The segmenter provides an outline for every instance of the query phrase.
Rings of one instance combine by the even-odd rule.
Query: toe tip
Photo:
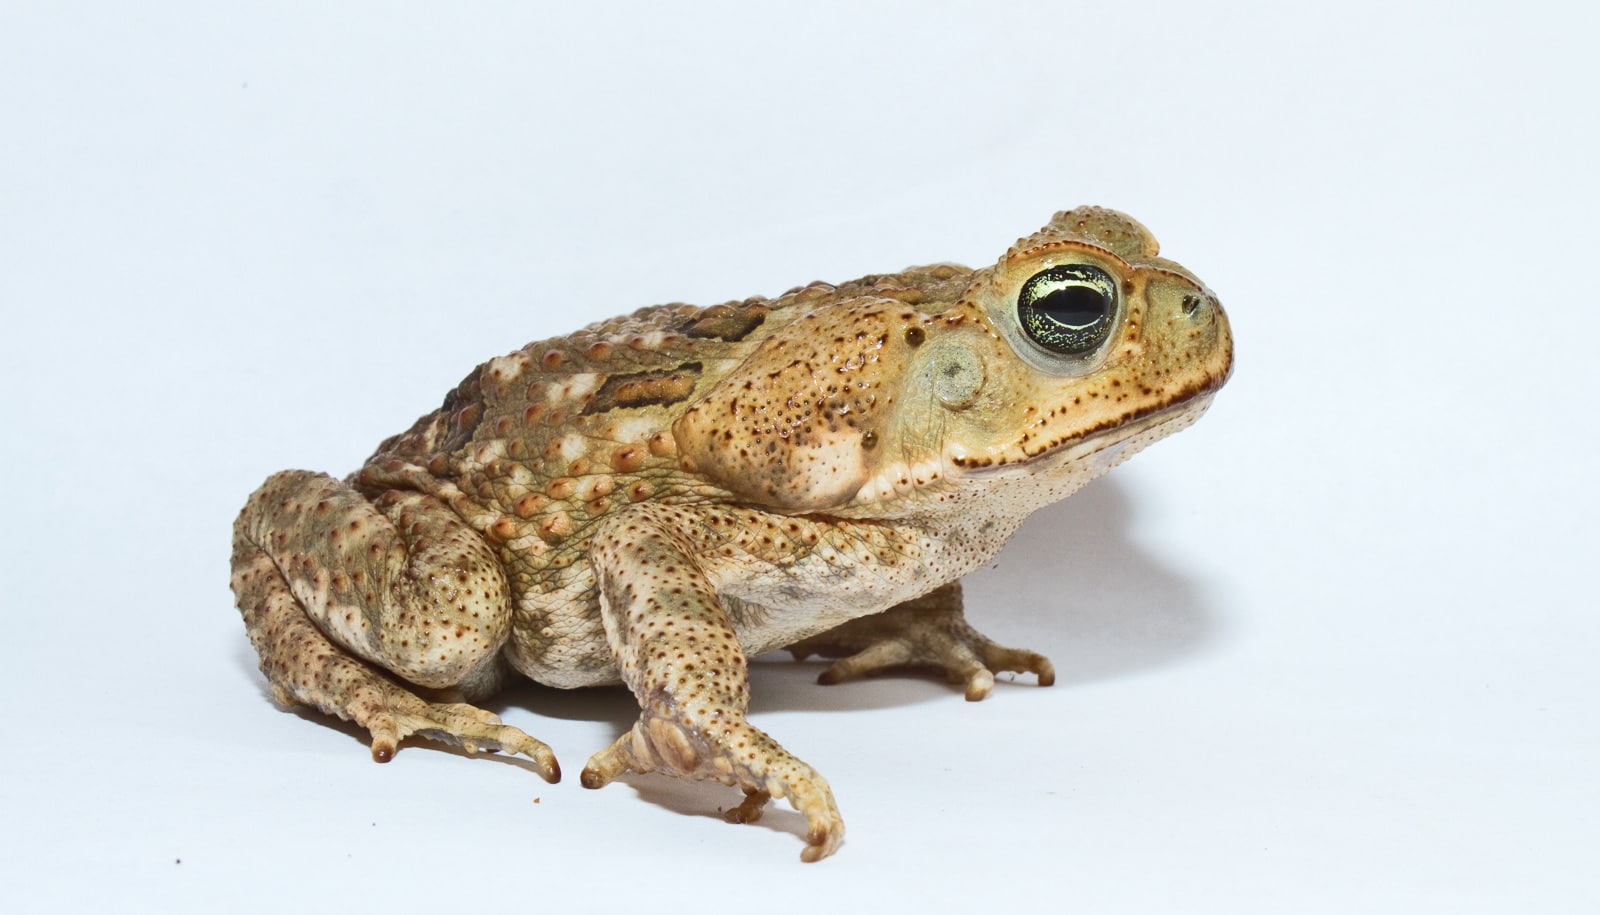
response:
[[[806,835],[807,845],[801,852],[801,860],[805,863],[815,863],[829,857],[837,851],[843,839],[842,823],[832,826],[818,824],[812,827]]]

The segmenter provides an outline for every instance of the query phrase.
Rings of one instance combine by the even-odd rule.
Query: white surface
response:
[[[0,8],[0,369],[6,496],[0,905],[5,911],[552,911],[1045,910],[1084,912],[1596,912],[1600,844],[1600,602],[1596,598],[1596,128],[1593,6],[1574,4],[869,4],[677,10],[612,2],[603,15],[507,4],[37,4]],[[347,472],[486,357],[645,303],[719,300],[940,259],[987,263],[1058,209],[1085,201],[1133,212],[1224,298],[1237,336],[1238,373],[1201,423],[1031,522],[994,569],[969,580],[970,615],[995,637],[1051,653],[1063,676],[1055,689],[1003,684],[981,705],[929,680],[814,687],[815,666],[758,665],[753,717],[831,778],[851,832],[837,858],[803,868],[798,817],[786,808],[742,829],[713,818],[732,792],[645,779],[586,793],[571,776],[633,716],[625,693],[511,692],[505,715],[555,746],[570,779],[551,787],[519,767],[412,747],[379,768],[354,733],[273,707],[226,590],[229,525],[244,497],[268,472],[291,466]]]

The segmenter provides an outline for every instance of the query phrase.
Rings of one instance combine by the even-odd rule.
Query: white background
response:
[[[1597,115],[1593,5],[1548,3],[732,4],[408,4],[22,3],[0,7],[0,463],[4,481],[0,909],[21,911],[612,911],[1537,912],[1600,911],[1600,601],[1596,597]],[[374,766],[358,733],[272,705],[226,588],[230,522],[248,491],[285,466],[347,472],[486,358],[646,303],[716,301],[941,259],[986,264],[1060,208],[1092,202],[1130,211],[1223,297],[1237,336],[1237,374],[1205,420],[1029,523],[993,568],[969,578],[969,615],[997,639],[1050,653],[1062,675],[1053,690],[1005,681],[980,705],[932,679],[903,678],[821,689],[815,667],[776,661],[755,668],[753,718],[830,777],[850,829],[846,846],[823,865],[799,865],[801,820],[785,807],[751,828],[718,821],[734,792],[646,777],[595,791],[544,783],[523,767],[409,745],[391,766]],[[495,708],[554,747],[572,774],[634,717],[628,694],[513,690]]]

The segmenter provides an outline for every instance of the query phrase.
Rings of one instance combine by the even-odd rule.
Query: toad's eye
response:
[[[1065,355],[1084,355],[1096,349],[1110,334],[1117,312],[1116,283],[1106,271],[1092,265],[1076,264],[1053,267],[1031,276],[1018,296],[1017,313],[1020,325],[1031,340],[1049,351]]]

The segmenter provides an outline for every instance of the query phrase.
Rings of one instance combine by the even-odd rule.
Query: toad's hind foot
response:
[[[1036,652],[1002,646],[982,635],[965,620],[961,610],[959,586],[952,584],[879,614],[853,620],[824,633],[787,646],[787,650],[800,661],[814,654],[838,659],[818,676],[818,682],[829,685],[897,669],[929,669],[942,672],[950,682],[964,685],[966,700],[975,701],[986,698],[994,686],[994,672],[1033,672],[1041,686],[1053,685],[1055,677],[1052,662]]]
[[[406,736],[416,736],[458,746],[470,752],[501,750],[530,758],[544,779],[553,783],[561,777],[556,758],[548,746],[520,730],[502,723],[495,714],[461,702],[429,702],[332,642],[308,618],[269,558],[260,551],[242,550],[235,563],[234,584],[252,641],[261,657],[261,668],[279,701],[286,705],[304,704],[365,727],[371,735],[371,754],[378,763],[391,761]]]
[[[460,747],[470,753],[499,751],[526,756],[536,764],[542,777],[552,783],[560,780],[560,768],[552,750],[545,744],[517,728],[503,724],[495,714],[465,703],[428,703],[396,687],[391,687],[391,693],[386,698],[387,707],[360,721],[372,735],[372,754],[375,761],[386,762],[391,760],[405,737],[412,735]]]
[[[497,715],[466,703],[428,702],[367,667],[363,662],[341,655],[328,659],[327,691],[312,683],[273,684],[280,700],[286,698],[354,722],[370,731],[372,759],[383,764],[392,760],[407,737],[414,736],[462,748],[469,753],[502,751],[528,757],[545,780],[552,783],[560,780],[560,767],[553,752],[547,745],[519,729],[502,723]]]

